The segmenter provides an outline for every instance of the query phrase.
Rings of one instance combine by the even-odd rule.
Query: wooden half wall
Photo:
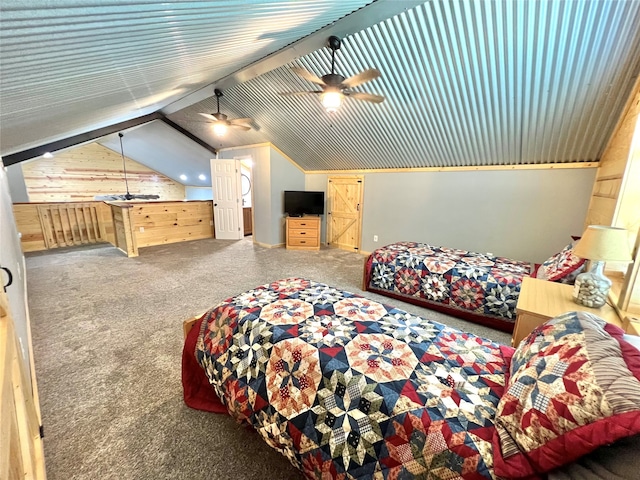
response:
[[[138,248],[214,237],[213,218],[213,201],[182,201],[180,202],[111,203],[111,207],[116,233],[116,241],[115,245],[130,256],[138,256]]]
[[[130,257],[138,256],[138,248],[157,245],[214,237],[213,222],[213,201],[176,201],[174,202],[87,202],[14,204],[14,212],[18,231],[21,233],[21,244],[24,252],[45,250],[68,246],[107,242],[117,247]]]

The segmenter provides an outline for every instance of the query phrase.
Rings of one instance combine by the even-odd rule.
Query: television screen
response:
[[[306,214],[311,215],[319,215],[324,214],[324,192],[320,191],[284,191],[284,212],[291,216],[301,216]]]

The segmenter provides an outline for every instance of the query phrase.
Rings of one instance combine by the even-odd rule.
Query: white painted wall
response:
[[[24,256],[22,251],[13,213],[12,201],[9,192],[9,184],[4,166],[0,160],[0,265],[10,270],[14,279],[11,285],[7,287],[6,292],[20,347],[25,370],[31,376],[31,371],[29,361],[29,317],[27,303],[26,276]],[[8,277],[3,270],[0,274],[1,280],[0,289],[7,283]]]
[[[254,219],[253,230],[253,235],[256,242],[271,246],[284,245],[285,241],[283,199],[283,190],[303,190],[305,183],[305,174],[285,157],[267,144],[261,146],[245,148],[238,148],[220,151],[219,158],[229,159],[250,157],[253,161],[252,170],[253,210]]]
[[[305,190],[305,174],[297,167],[275,149],[270,148],[271,170],[271,205],[273,214],[272,225],[272,245],[285,244],[286,242],[284,207],[284,190]]]
[[[213,191],[211,187],[193,187],[185,186],[185,196],[186,200],[213,200]]]
[[[571,236],[581,234],[596,171],[589,169],[497,170],[448,172],[368,173],[364,175],[364,190],[362,251],[370,252],[381,246],[398,241],[416,241],[480,252],[488,252],[524,261],[541,262],[568,244]],[[306,190],[326,190],[327,174],[306,174]],[[378,235],[379,242],[373,243],[373,235]]]
[[[328,174],[307,174],[305,180],[305,191],[321,191],[325,192],[325,214],[321,216],[321,234],[320,239],[322,244],[326,244],[327,213],[327,198]]]
[[[13,203],[29,203],[29,198],[21,164],[19,163],[6,167],[6,173],[10,195]]]

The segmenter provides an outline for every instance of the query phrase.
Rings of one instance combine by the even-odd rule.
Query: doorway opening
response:
[[[251,156],[239,158],[241,169],[241,194],[243,215],[244,231],[244,235],[245,237],[253,234],[253,182],[252,171],[253,161]]]

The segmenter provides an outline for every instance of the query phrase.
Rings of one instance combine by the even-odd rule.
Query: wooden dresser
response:
[[[304,216],[302,217],[286,217],[286,249],[312,250],[320,250],[320,216]]]

